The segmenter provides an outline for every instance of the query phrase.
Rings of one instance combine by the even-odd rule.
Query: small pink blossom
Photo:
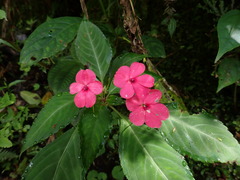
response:
[[[141,93],[143,91],[147,88],[149,88],[153,87],[154,83],[154,79],[152,76],[145,74],[146,75],[141,75],[145,70],[145,65],[141,63],[135,62],[133,63],[132,63],[130,67],[127,66],[123,66],[119,68],[114,76],[114,80],[113,82],[115,86],[121,88],[120,92],[120,96],[123,98],[128,99],[132,97],[133,97],[133,95],[137,93]]]
[[[85,107],[87,107],[88,108],[93,106],[96,102],[96,95],[100,94],[102,92],[103,88],[102,83],[96,80],[96,76],[94,72],[92,70],[88,69],[84,70],[80,70],[76,75],[76,82],[72,83],[69,88],[70,90],[70,94],[76,94],[75,98],[74,99],[75,105],[80,108]]]
[[[158,128],[161,126],[162,122],[160,121],[165,120],[169,117],[169,112],[167,107],[159,102],[160,98],[161,98],[162,94],[159,90],[151,89],[147,89],[149,90],[144,91],[142,95],[141,96],[137,95],[133,96],[131,99],[127,99],[126,102],[127,110],[132,111],[129,116],[130,121],[131,121],[134,125],[139,126],[143,125],[144,123],[148,126],[152,128]]]

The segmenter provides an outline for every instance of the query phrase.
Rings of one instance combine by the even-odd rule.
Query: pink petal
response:
[[[158,103],[159,104],[150,105],[148,110],[146,110],[146,122],[145,120],[146,125],[152,128],[159,128],[161,126],[162,122],[160,121],[165,120],[169,117],[169,112],[166,106],[162,104]]]
[[[140,101],[139,100],[135,94],[132,98],[126,100],[126,106],[129,111],[133,111],[137,109],[142,106],[142,102]]]
[[[160,120],[153,120],[149,121],[146,121],[145,124],[150,127],[153,128],[160,128],[162,123]],[[150,118],[149,116],[148,118]]]
[[[158,117],[160,121],[161,120],[166,120],[169,116],[169,111],[167,107],[163,104],[158,103],[158,104],[149,105],[151,106],[149,107],[152,114]]]
[[[135,62],[131,64],[130,69],[130,78],[134,78],[142,74],[145,70],[145,65],[142,63]]]
[[[78,93],[74,98],[74,102],[77,107],[82,108],[85,106],[86,98],[85,91],[82,91]]]
[[[149,93],[145,99],[144,102],[146,104],[154,104],[159,103],[159,99],[160,100],[162,95],[161,91],[155,89],[151,89],[149,92]]]
[[[128,66],[124,66],[120,67],[117,71],[114,76],[113,84],[118,87],[121,88],[124,86],[129,79],[129,75],[130,69]]]
[[[140,126],[144,124],[145,118],[145,112],[141,106],[140,108],[139,108],[134,111],[130,113],[129,118],[132,123],[137,126]]]
[[[87,85],[90,90],[95,94],[96,94],[96,95],[101,93],[103,91],[103,87],[101,82],[97,81],[90,83]]]
[[[76,78],[76,82],[86,85],[92,82],[96,81],[96,77],[95,73],[91,70],[89,69],[85,69],[87,70],[81,70],[77,73]]]
[[[86,97],[85,102],[85,106],[88,108],[93,106],[96,102],[96,95],[90,91],[87,91],[86,95],[85,99]]]
[[[70,94],[75,94],[81,91],[84,85],[79,83],[72,83],[69,88],[70,90]]]
[[[135,91],[135,95],[140,99],[141,99],[142,104],[144,101],[144,100],[149,93],[150,89],[143,86],[137,83],[132,83],[134,91]]]
[[[127,82],[124,87],[120,90],[120,96],[123,98],[128,99],[132,97],[133,97],[134,93],[134,90],[132,84],[129,82]]]
[[[142,75],[136,78],[137,83],[141,84],[141,85],[149,88],[154,86],[154,78],[152,76],[145,74],[146,75]]]

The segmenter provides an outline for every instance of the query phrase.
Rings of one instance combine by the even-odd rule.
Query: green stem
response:
[[[125,119],[125,117],[117,110],[113,107],[114,106],[109,105],[110,108],[119,115],[120,118]]]
[[[102,0],[99,0],[100,5],[102,10],[105,17],[107,18],[107,14],[103,3]]]

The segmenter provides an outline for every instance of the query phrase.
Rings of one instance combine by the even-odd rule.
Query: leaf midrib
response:
[[[147,154],[151,162],[153,162],[153,164],[160,173],[161,174],[166,178],[164,179],[168,179],[162,171],[158,166],[154,159],[152,158],[148,151],[142,144],[140,140],[135,133],[131,126],[128,128],[130,128],[134,136],[137,140],[146,154]]]

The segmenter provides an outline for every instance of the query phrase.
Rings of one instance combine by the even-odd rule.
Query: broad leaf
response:
[[[142,39],[145,47],[148,53],[148,56],[151,57],[158,57],[165,58],[166,56],[165,49],[163,43],[161,41],[154,37],[148,36],[142,36]]]
[[[26,41],[20,55],[20,59],[21,69],[23,69],[27,68],[36,63],[40,61],[41,59],[50,57],[55,55],[59,52],[63,50],[67,47],[68,43],[72,41],[76,35],[77,34],[77,30],[81,21],[81,19],[77,17],[59,17],[61,18],[57,18],[49,20],[39,26],[29,37]]]
[[[58,180],[62,179],[67,180],[79,180],[83,179],[83,170],[82,163],[80,157],[80,139],[77,128],[73,128],[55,140],[55,141],[48,145],[39,152],[30,163],[26,170],[24,176],[23,174],[24,179],[29,180],[43,180],[45,179]]]
[[[75,77],[80,68],[83,68],[81,64],[80,63],[75,61],[72,57],[68,56],[62,58],[57,61],[56,65],[52,68],[51,69],[48,74],[48,81],[50,86],[55,94],[57,94],[61,92],[69,92],[69,85],[75,81]]]
[[[115,58],[112,64],[109,72],[111,78],[112,77],[113,77],[117,70],[122,66],[129,66],[134,62],[140,61],[144,58],[148,56],[141,54],[132,53],[126,52],[128,53],[124,53],[119,56]]]
[[[160,129],[168,142],[182,153],[191,157],[196,160],[200,161],[209,162],[220,162],[224,163],[229,162],[235,162],[240,163],[240,146],[237,141],[233,136],[221,122],[214,118],[204,114],[190,115],[187,113],[180,112],[179,110],[171,110],[170,113],[171,114],[170,118],[165,121]]]
[[[75,51],[80,62],[95,72],[99,79],[103,82],[103,80],[108,70],[112,56],[112,51],[110,46],[106,38],[99,28],[95,25],[88,21],[82,21],[79,28],[77,37],[75,41],[75,45],[76,51]]]
[[[225,87],[226,87],[234,83],[239,80],[240,80],[240,61],[237,59],[229,58],[227,58],[222,60],[218,68],[218,72],[217,72],[219,80],[218,83],[217,93],[218,92]]]
[[[184,158],[169,145],[165,142],[161,135],[157,130],[149,128],[145,126],[139,126],[130,125],[130,123],[123,119],[121,120],[120,137],[120,143],[119,147],[120,159],[121,165],[126,176],[130,180],[141,179],[162,180],[175,179],[182,180],[193,179],[190,171]]]
[[[83,163],[85,168],[88,169],[91,164],[96,157],[99,151],[102,147],[106,137],[107,137],[110,131],[109,130],[111,117],[111,113],[110,112],[105,106],[95,105],[94,108],[87,109],[83,112],[82,117],[79,123],[79,129],[81,140],[81,151],[83,159]]]
[[[230,51],[235,48],[240,46],[240,10],[231,10],[220,18],[218,22],[217,28],[219,43],[219,47],[217,55],[215,60],[215,64],[226,52]]]
[[[41,141],[45,139],[54,133],[55,133],[60,129],[64,127],[74,120],[79,111],[79,110],[75,105],[73,100],[74,96],[67,93],[65,94],[59,95],[53,97],[40,112],[34,122],[26,136],[21,152],[25,151],[25,150]]]

